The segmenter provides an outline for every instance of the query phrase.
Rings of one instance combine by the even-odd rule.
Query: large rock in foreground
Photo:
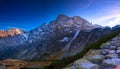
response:
[[[63,68],[66,69],[98,69],[99,68],[97,64],[94,64],[89,61],[85,59],[82,59],[75,61],[73,65],[74,66],[72,66],[68,68]]]

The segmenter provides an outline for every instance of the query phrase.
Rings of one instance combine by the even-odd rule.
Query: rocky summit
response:
[[[100,48],[101,49],[95,50],[91,50],[87,53],[86,54],[83,58],[75,61],[71,66],[72,67],[64,68],[67,69],[115,69],[113,68],[119,69],[119,67],[116,67],[120,65],[120,35],[119,35],[117,36],[111,40],[107,42],[102,44]]]

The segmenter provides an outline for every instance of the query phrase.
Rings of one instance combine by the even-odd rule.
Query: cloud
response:
[[[99,24],[103,26],[108,26],[112,27],[116,25],[120,24],[120,3],[118,3],[113,6],[109,6],[108,8],[108,6],[103,9],[104,11],[103,15],[102,15],[98,17],[93,20],[93,23],[95,23]]]
[[[113,14],[109,15],[103,16],[93,20],[93,22],[104,26],[108,26],[112,27],[118,24],[120,24],[120,14]]]
[[[102,16],[102,17],[96,19],[96,22],[100,22],[111,19],[115,18],[119,18],[120,16],[120,14],[113,14],[111,15]]]
[[[120,16],[119,18],[115,18],[114,20],[109,22],[107,25],[112,27],[113,26],[120,24]]]

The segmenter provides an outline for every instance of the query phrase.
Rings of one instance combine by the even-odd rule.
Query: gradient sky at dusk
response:
[[[117,24],[120,24],[120,0],[0,0],[0,29],[7,29],[13,27],[17,27],[22,29],[29,30],[34,29],[34,28],[39,26],[43,23],[48,23],[53,20],[60,14],[64,14],[70,16],[80,16],[95,24],[97,24],[105,26],[113,26]]]

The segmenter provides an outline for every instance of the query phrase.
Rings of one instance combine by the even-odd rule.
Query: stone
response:
[[[104,56],[102,55],[93,55],[84,57],[86,59],[90,61],[95,64],[101,64],[101,63],[104,58]]]
[[[109,46],[109,49],[114,50],[116,49],[116,46]]]
[[[85,59],[80,59],[76,61],[75,61],[73,65],[76,69],[98,69],[100,67],[96,64],[93,64],[93,63]]]
[[[114,41],[118,40],[118,37],[116,37],[111,40]]]
[[[114,54],[115,52],[115,50],[109,50],[108,53],[110,54]]]
[[[105,45],[103,45],[99,48],[104,49],[109,49],[109,46]]]
[[[116,50],[116,53],[120,54],[120,50]]]
[[[120,41],[119,43],[115,43],[116,46],[119,47],[120,47]]]
[[[120,65],[120,59],[116,58],[118,59],[107,59],[103,60],[103,63],[101,63],[105,66],[109,66],[107,67],[112,66],[114,66],[112,67]]]
[[[119,40],[115,40],[114,43],[118,43],[119,45],[120,41]]]
[[[106,55],[108,53],[109,49],[103,49],[99,52],[103,55]]]
[[[117,47],[117,48],[119,51],[120,47]]]
[[[113,58],[118,58],[118,54],[108,54],[104,57],[112,59]]]

